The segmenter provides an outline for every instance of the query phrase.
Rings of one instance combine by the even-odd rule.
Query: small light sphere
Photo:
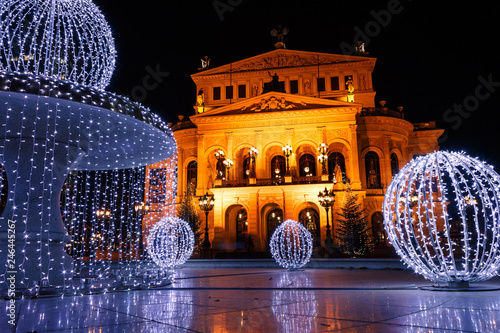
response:
[[[271,253],[273,257],[279,265],[289,270],[296,270],[306,265],[309,261],[312,254],[313,241],[310,233],[304,226],[297,222],[292,220],[287,220],[277,227],[272,236],[270,243]]]
[[[485,281],[495,276],[500,267],[500,177],[491,166],[484,163],[463,153],[453,152],[436,152],[415,159],[402,169],[396,176],[388,188],[383,207],[385,228],[391,243],[402,260],[417,273],[436,283],[447,283],[451,286]]]
[[[165,269],[172,269],[185,263],[192,255],[194,248],[194,234],[187,222],[178,218],[170,217],[161,220],[153,227],[147,239],[148,243],[147,248],[149,254],[154,263]]]

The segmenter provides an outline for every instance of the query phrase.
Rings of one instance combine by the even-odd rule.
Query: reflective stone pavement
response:
[[[175,286],[158,290],[134,291],[60,298],[46,298],[17,301],[17,332],[238,332],[465,332],[500,332],[500,291],[458,292],[425,291],[417,288],[431,284],[409,271],[369,270],[311,270],[291,272],[275,269],[183,269],[178,271]],[[10,332],[15,330],[7,323],[7,301],[0,301],[0,332]],[[486,284],[500,287],[500,279],[496,278]]]

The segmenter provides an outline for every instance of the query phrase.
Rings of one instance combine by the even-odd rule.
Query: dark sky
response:
[[[214,1],[166,0],[114,1],[94,0],[104,12],[113,29],[118,51],[118,65],[109,90],[131,97],[134,87],[142,85],[143,78],[148,74],[146,67],[156,68],[171,74],[154,90],[149,92],[143,102],[167,121],[175,122],[179,114],[194,115],[195,87],[189,75],[197,72],[202,57],[208,55],[212,60],[212,66],[218,66],[273,50],[274,39],[268,33],[280,23],[291,29],[285,43],[289,49],[342,54],[340,43],[354,44],[356,26],[365,33],[367,25],[375,28],[373,13],[385,10],[397,1],[346,1],[288,0],[284,1],[230,0],[216,0],[232,9],[222,13],[223,21],[214,7]],[[500,2],[460,2],[401,0],[384,26],[379,24],[380,31],[372,30],[367,43],[367,51],[378,60],[374,75],[374,85],[377,92],[377,101],[387,100],[389,107],[405,106],[406,119],[414,122],[436,120],[439,127],[446,129],[447,139],[440,145],[445,149],[466,151],[491,163],[500,171],[500,129],[499,125],[500,101],[499,41],[500,33]],[[499,83],[490,87],[477,89],[482,83],[479,77]],[[455,105],[465,105],[469,105],[458,113],[453,111]]]

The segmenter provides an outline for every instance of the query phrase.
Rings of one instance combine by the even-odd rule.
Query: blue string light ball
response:
[[[389,240],[403,261],[417,273],[436,283],[448,283],[449,287],[467,288],[470,283],[485,281],[495,276],[500,267],[500,177],[491,166],[484,163],[463,153],[451,152],[436,152],[415,159],[400,171],[388,188],[384,203],[384,221]]]
[[[296,270],[306,265],[309,261],[312,254],[313,241],[310,233],[304,226],[293,220],[287,220],[280,225],[279,225],[273,234],[270,243],[271,253],[273,257],[279,265],[289,270]]]
[[[173,217],[169,217],[159,221],[152,229],[147,239],[147,249],[150,256],[154,263],[163,268],[168,269],[172,269],[185,263],[192,255],[194,248],[194,234],[187,222],[181,219]]]

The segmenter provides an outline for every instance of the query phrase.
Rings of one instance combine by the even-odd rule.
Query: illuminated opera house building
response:
[[[444,133],[431,122],[414,124],[405,119],[402,107],[389,108],[384,100],[376,104],[372,75],[377,59],[361,55],[351,56],[299,51],[281,48],[270,52],[215,68],[207,66],[192,76],[197,88],[197,102],[192,117],[179,117],[180,121],[172,127],[178,146],[178,191],[177,204],[181,202],[186,187],[192,184],[196,187],[196,195],[214,194],[215,205],[208,218],[208,224],[211,246],[215,253],[242,251],[267,252],[272,231],[284,220],[291,219],[302,222],[310,231],[318,248],[325,245],[327,226],[327,211],[319,204],[318,193],[326,188],[335,192],[335,202],[329,214],[331,233],[335,235],[345,184],[349,183],[363,205],[376,247],[388,246],[383,227],[382,207],[385,191],[393,176],[415,156],[438,150],[438,138]],[[199,213],[205,228],[204,214]]]

